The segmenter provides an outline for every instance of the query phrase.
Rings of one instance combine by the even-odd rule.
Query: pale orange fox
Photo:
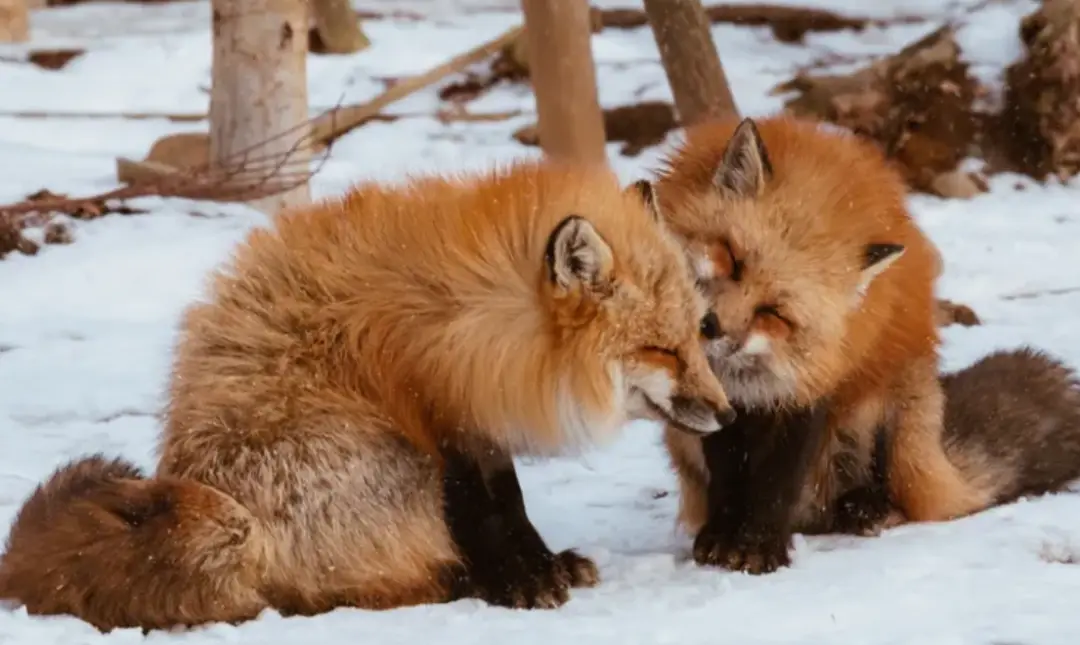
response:
[[[945,454],[942,436],[943,396],[938,377],[938,332],[936,328],[934,286],[942,265],[937,251],[905,209],[905,185],[877,149],[855,137],[787,116],[756,120],[710,122],[687,130],[685,142],[667,160],[656,185],[660,211],[690,253],[700,286],[712,301],[710,360],[735,408],[761,412],[792,410],[827,404],[825,439],[816,447],[794,509],[793,525],[802,531],[825,530],[837,499],[850,489],[870,480],[871,456],[879,426],[888,428],[888,485],[892,500],[911,521],[947,520],[987,507],[992,491],[963,476]],[[691,531],[698,532],[706,522],[708,475],[700,439],[669,430],[666,438],[682,487],[681,519]],[[771,568],[756,561],[738,566]]]
[[[569,587],[596,584],[595,564],[569,550],[556,554],[549,551],[526,515],[511,455],[573,450],[613,438],[628,418],[661,418],[693,433],[712,433],[734,415],[702,349],[698,325],[706,311],[681,248],[637,190],[622,190],[609,168],[521,162],[502,169],[458,178],[420,177],[400,186],[361,185],[346,196],[278,215],[271,228],[254,231],[213,279],[207,301],[187,311],[176,351],[157,475],[147,480],[131,465],[94,457],[63,467],[34,493],[16,520],[0,568],[0,596],[24,603],[32,614],[74,613],[102,629],[135,624],[144,628],[250,618],[266,608],[308,615],[341,606],[376,608],[445,601],[468,594],[513,607],[554,607],[567,601]]]

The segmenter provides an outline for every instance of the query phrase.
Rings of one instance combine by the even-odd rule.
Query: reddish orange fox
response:
[[[893,502],[913,521],[945,520],[983,509],[992,501],[988,491],[963,475],[945,454],[942,438],[943,393],[939,381],[934,286],[941,269],[939,254],[906,210],[903,181],[871,143],[794,118],[776,117],[756,121],[715,121],[688,130],[685,143],[668,158],[656,184],[660,211],[690,252],[700,286],[714,304],[707,326],[711,363],[741,417],[734,427],[705,440],[669,430],[666,438],[682,487],[681,521],[698,535],[695,551],[698,560],[762,572],[787,563],[788,524],[804,531],[827,530],[844,495],[868,483],[877,428],[888,427],[888,485]],[[732,497],[773,509],[773,518],[734,517]],[[768,442],[754,425],[780,424]],[[776,510],[786,501],[795,508],[789,515]]]
[[[213,280],[208,300],[186,312],[175,357],[157,475],[147,480],[129,464],[92,457],[62,468],[33,494],[15,521],[0,568],[0,596],[24,603],[32,614],[74,613],[102,629],[134,625],[149,628],[247,619],[267,608],[308,615],[341,606],[377,608],[446,601],[467,594],[518,607],[555,607],[567,600],[569,587],[596,584],[596,565],[570,550],[552,554],[527,517],[511,455],[575,449],[612,438],[628,418],[664,419],[690,433],[712,433],[734,416],[701,346],[699,328],[706,306],[697,293],[684,254],[652,209],[651,195],[622,189],[608,168],[521,162],[503,169],[462,178],[419,178],[397,187],[362,185],[342,198],[281,214],[270,229],[254,230]]]

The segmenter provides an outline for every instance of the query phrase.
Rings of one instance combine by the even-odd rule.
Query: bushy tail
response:
[[[1029,347],[992,353],[967,368],[941,377],[946,397],[945,422],[945,441],[947,454],[968,479],[988,494],[996,505],[1024,495],[1040,494],[1058,489],[1080,477],[1080,378],[1067,366],[1044,353]]]
[[[253,617],[266,606],[256,586],[257,555],[256,526],[251,515],[231,497],[200,483],[171,479],[147,479],[133,463],[95,455],[61,466],[28,498],[13,523],[4,555],[0,556],[0,598],[26,606],[30,614],[71,614],[104,631],[118,627],[162,628],[216,621],[237,621]]]

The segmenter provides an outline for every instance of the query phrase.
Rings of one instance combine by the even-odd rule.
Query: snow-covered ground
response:
[[[272,613],[239,627],[218,625],[180,634],[152,633],[155,642],[350,643],[604,643],[875,645],[1074,645],[1080,641],[1080,565],[1067,563],[1080,558],[1080,498],[1071,493],[1029,500],[944,525],[899,527],[878,538],[799,538],[793,567],[762,578],[702,569],[686,561],[689,539],[674,530],[676,494],[655,425],[632,424],[618,444],[577,458],[522,465],[522,478],[530,514],[553,548],[578,546],[598,561],[604,581],[597,589],[578,591],[560,611],[513,612],[470,601],[377,613],[342,609],[321,617],[284,619]],[[77,224],[71,246],[46,246],[36,258],[12,254],[0,262],[0,531],[35,484],[62,461],[94,450],[122,454],[151,467],[170,349],[179,312],[200,293],[205,275],[261,217],[239,206],[144,199],[149,214]],[[1033,343],[1080,365],[1080,291],[1013,299],[1014,294],[1080,287],[1080,186],[1038,186],[1015,177],[997,177],[990,193],[966,202],[913,197],[910,204],[947,258],[941,294],[973,306],[985,325],[946,330],[945,366],[958,369],[994,348]],[[35,12],[32,46],[80,46],[89,52],[59,72],[15,62],[29,47],[0,47],[0,111],[201,112],[207,109],[210,56],[207,2],[156,6],[102,4]],[[797,68],[830,53],[861,57],[893,51],[952,17],[967,23],[960,36],[974,68],[989,82],[1019,51],[1015,19],[1033,8],[1031,0],[989,2],[973,15],[964,3],[929,0],[787,0],[858,13],[933,16],[929,21],[884,29],[809,35],[805,45],[777,44],[768,29],[716,26],[713,31],[741,110],[755,116],[779,109],[782,98],[765,94]],[[374,96],[385,78],[417,73],[502,31],[520,19],[511,0],[368,0],[362,8],[402,8],[429,13],[427,20],[385,19],[366,24],[374,46],[360,55],[309,60],[312,111]],[[205,125],[113,118],[39,118],[0,116],[0,203],[43,189],[84,195],[113,187],[115,156],[143,157],[151,142],[164,133],[203,129]],[[338,193],[356,179],[398,177],[407,171],[457,169],[538,152],[515,144],[509,135],[532,115],[501,122],[443,125],[432,116],[439,103],[433,88],[399,103],[389,111],[409,116],[394,123],[371,123],[341,139],[313,187],[317,196]],[[604,106],[670,97],[649,30],[606,30],[593,39]],[[74,618],[28,618],[21,609],[0,610],[0,644],[128,643],[144,638],[136,629],[104,636]],[[499,88],[470,105],[470,111],[532,110],[532,97],[524,88]],[[646,174],[660,151],[623,159],[611,144],[612,161],[626,181]],[[636,4],[606,0],[604,6]]]

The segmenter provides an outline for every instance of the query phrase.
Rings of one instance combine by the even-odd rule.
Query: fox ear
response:
[[[858,291],[863,294],[872,281],[892,264],[903,256],[905,249],[904,245],[893,243],[872,243],[864,247],[862,261],[861,273],[858,287]]]
[[[767,183],[772,178],[773,170],[766,147],[753,120],[747,117],[738,125],[729,141],[713,178],[713,184],[719,190],[731,196],[741,198],[753,198],[761,195]]]
[[[569,215],[554,228],[547,241],[545,257],[549,278],[557,289],[570,290],[576,287],[598,293],[606,292],[611,282],[614,260],[611,248],[591,223],[580,215]]]
[[[662,221],[659,208],[656,197],[654,185],[648,180],[642,179],[634,182],[625,189],[625,192],[631,192],[635,194],[639,197],[656,220],[657,222]]]

